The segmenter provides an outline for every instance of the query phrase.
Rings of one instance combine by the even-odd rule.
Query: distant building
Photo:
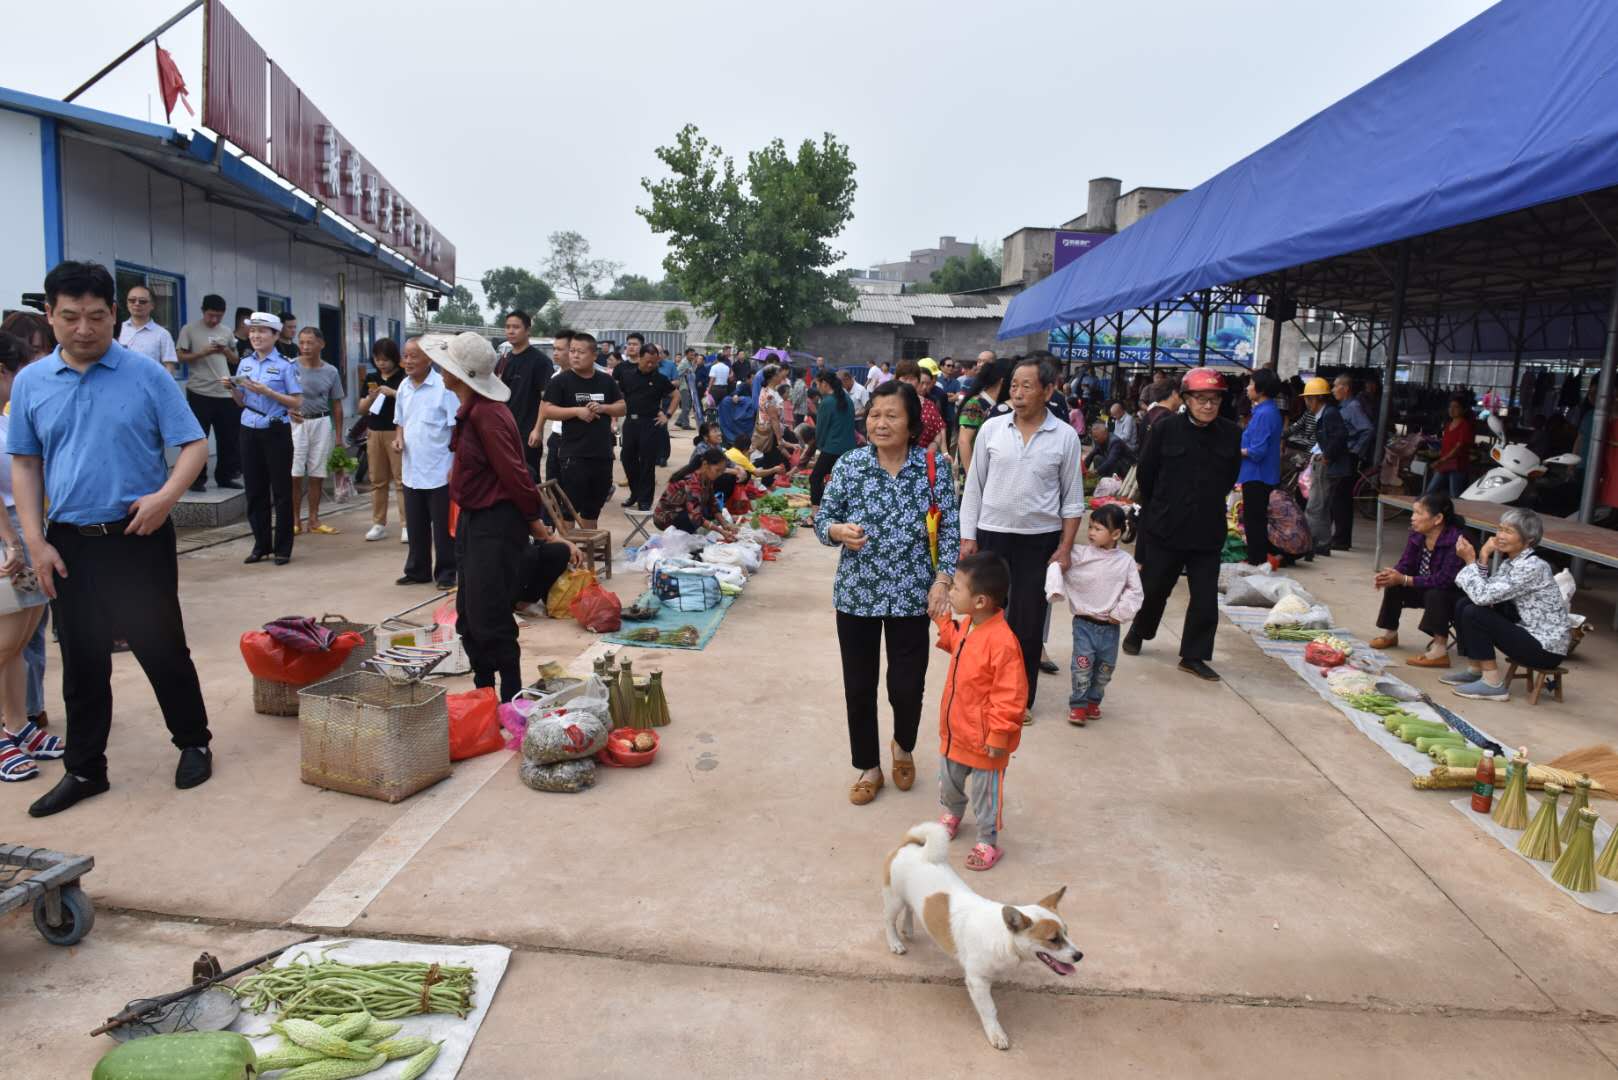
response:
[[[562,324],[570,329],[588,331],[602,343],[610,341],[621,346],[630,332],[641,332],[646,340],[674,352],[682,351],[687,346],[707,347],[721,344],[712,336],[716,317],[685,301],[598,300],[561,301]],[[683,328],[671,329],[667,320],[669,310],[677,310],[686,318]]]
[[[883,280],[914,284],[929,281],[933,272],[942,268],[952,256],[965,260],[975,251],[976,244],[960,242],[953,236],[941,236],[937,247],[912,250],[908,259],[904,261],[880,264],[872,267],[870,273]]]
[[[898,295],[904,291],[905,282],[894,275],[878,270],[847,269],[843,274],[855,290],[861,293],[870,293],[882,295]]]
[[[1026,227],[1009,234],[1002,243],[1002,285],[1019,284],[1026,287],[1050,275],[1058,267],[1057,244],[1059,233],[1115,234],[1182,195],[1186,189],[1139,187],[1121,194],[1121,181],[1110,176],[1089,180],[1087,211],[1057,227]],[[1080,237],[1071,243],[1085,243]]]
[[[954,294],[862,295],[847,310],[846,322],[816,325],[804,333],[798,349],[827,358],[832,364],[909,359],[976,356],[983,349],[1005,350],[994,340],[1008,303],[1003,297],[971,293]]]

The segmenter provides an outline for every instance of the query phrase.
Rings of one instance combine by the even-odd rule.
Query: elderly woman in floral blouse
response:
[[[887,642],[887,693],[895,722],[891,750],[893,779],[899,790],[909,790],[915,779],[913,752],[921,714],[930,643],[930,617],[949,611],[948,592],[958,554],[959,536],[954,487],[948,464],[917,447],[921,432],[921,402],[912,387],[894,380],[873,391],[866,419],[869,444],[844,454],[836,464],[814,524],[821,543],[843,546],[833,590],[852,760],[859,773],[849,795],[855,806],[869,803],[884,785],[878,732],[877,693],[881,641]],[[928,511],[936,506],[941,513],[935,566],[927,525]]]
[[[1455,581],[1466,597],[1456,605],[1455,624],[1459,652],[1468,659],[1468,669],[1440,678],[1459,696],[1482,700],[1507,701],[1510,694],[1495,660],[1497,649],[1512,661],[1540,670],[1556,668],[1565,658],[1569,647],[1568,604],[1555,580],[1550,566],[1532,550],[1543,537],[1543,521],[1535,511],[1513,508],[1502,514],[1497,533],[1477,553],[1464,537],[1456,545],[1456,552],[1464,564]],[[1497,553],[1505,559],[1491,570],[1490,558]]]

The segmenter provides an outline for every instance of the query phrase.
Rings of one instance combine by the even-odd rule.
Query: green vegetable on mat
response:
[[[317,1061],[327,1060],[327,1056],[319,1051],[300,1046],[288,1041],[272,1050],[260,1055],[258,1059],[258,1068],[260,1073],[292,1068]]]
[[[1436,736],[1420,736],[1415,739],[1415,746],[1418,751],[1425,753],[1437,746],[1449,746],[1460,748],[1467,745],[1464,738],[1456,734],[1448,734]]]
[[[1266,625],[1264,629],[1265,635],[1269,640],[1299,642],[1311,642],[1321,638],[1330,637],[1331,631],[1324,629],[1305,629],[1292,626]]]
[[[361,1009],[377,1020],[393,1020],[424,1013],[452,1013],[463,1018],[470,1010],[474,969],[412,962],[351,965],[323,958],[318,963],[304,954],[285,966],[263,969],[240,980],[232,990],[251,1010],[262,1012],[274,1007],[282,1021],[294,1018],[308,1020],[335,1014],[348,1015]]]
[[[378,1044],[374,1047],[376,1052],[385,1054],[390,1061],[414,1056],[435,1045],[431,1040],[417,1036],[409,1036],[392,1039]]]
[[[310,1020],[291,1018],[271,1024],[271,1029],[298,1045],[318,1051],[326,1056],[355,1060],[365,1060],[371,1056],[371,1051],[335,1034],[336,1028],[328,1029]],[[347,1023],[336,1026],[344,1027]]]
[[[1475,747],[1469,745],[1457,747],[1441,745],[1435,748],[1436,760],[1443,764],[1451,767],[1466,768],[1476,768],[1483,755],[1483,751]]]
[[[387,1062],[386,1055],[378,1053],[364,1060],[347,1060],[332,1058],[300,1066],[284,1074],[280,1080],[348,1080],[374,1071]]]
[[[437,1043],[423,1050],[411,1059],[400,1074],[398,1080],[419,1080],[433,1063],[439,1054],[442,1043]]]
[[[373,1019],[363,1033],[361,1039],[368,1042],[377,1043],[391,1038],[404,1028],[402,1023],[377,1021]]]
[[[241,1034],[217,1031],[158,1034],[117,1045],[98,1061],[92,1072],[92,1080],[247,1080],[257,1075],[257,1056],[250,1042]]]
[[[1415,719],[1405,721],[1398,726],[1394,733],[1404,742],[1413,744],[1417,738],[1424,736],[1431,737],[1441,737],[1451,730],[1441,723]]]

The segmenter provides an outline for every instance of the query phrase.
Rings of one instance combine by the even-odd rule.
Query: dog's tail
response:
[[[936,821],[930,821],[915,826],[908,831],[905,838],[905,844],[914,844],[922,846],[922,856],[925,861],[939,863],[947,861],[950,838],[944,826]]]

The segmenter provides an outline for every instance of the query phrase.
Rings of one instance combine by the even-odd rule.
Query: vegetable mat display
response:
[[[270,968],[244,978],[232,990],[250,1010],[261,1012],[276,1008],[280,1021],[364,1012],[377,1021],[428,1013],[450,1013],[463,1018],[469,1013],[475,974],[473,968],[411,962],[351,965],[321,957],[317,963],[304,953],[283,967]]]

